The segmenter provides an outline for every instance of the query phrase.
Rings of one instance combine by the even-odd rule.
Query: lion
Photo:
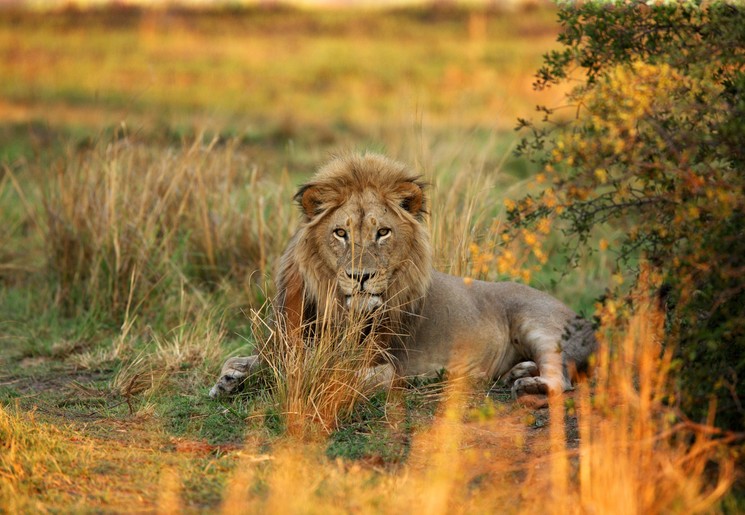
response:
[[[401,163],[375,153],[336,156],[299,189],[294,198],[301,211],[300,223],[281,257],[276,277],[277,305],[284,320],[283,331],[302,339],[301,326],[317,318],[352,311],[384,318],[385,330],[378,337],[391,359],[360,372],[380,386],[390,386],[395,378],[433,377],[445,369],[509,385],[514,398],[544,398],[570,390],[579,370],[584,370],[597,346],[592,325],[559,300],[532,287],[512,282],[487,282],[449,275],[433,270],[433,252],[425,225],[429,200],[421,177]],[[259,356],[228,358],[210,395],[214,397],[230,393],[248,376],[263,365]]]

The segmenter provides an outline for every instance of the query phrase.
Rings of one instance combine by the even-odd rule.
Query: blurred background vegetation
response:
[[[361,131],[373,136],[383,130],[399,130],[417,123],[453,128],[512,129],[517,114],[532,110],[537,96],[532,90],[533,75],[545,51],[555,45],[554,11],[548,6],[526,10],[470,8],[449,3],[381,10],[304,10],[282,5],[207,9],[119,7],[83,10],[73,7],[47,12],[4,10],[0,19],[0,46],[3,50],[0,115],[6,132],[31,121],[48,128],[76,131],[116,126],[123,122],[138,131],[147,126],[152,132],[176,138],[203,128],[249,141],[274,136],[281,144],[303,132],[325,142]],[[11,159],[22,151],[4,145],[3,152]]]
[[[165,332],[182,321],[185,298],[202,306],[223,306],[232,336],[249,332],[240,308],[259,305],[272,292],[271,272],[295,219],[290,205],[291,191],[331,153],[351,149],[383,150],[419,169],[432,183],[436,206],[431,223],[440,269],[487,278],[514,277],[557,292],[555,272],[549,267],[537,267],[524,252],[507,267],[487,266],[496,249],[503,198],[530,190],[535,167],[512,153],[518,137],[512,131],[517,115],[533,110],[538,97],[532,86],[543,53],[556,46],[555,9],[544,3],[469,5],[448,2],[383,9],[304,9],[281,4],[204,7],[113,5],[86,8],[76,4],[44,9],[9,8],[0,11],[0,75],[0,149],[4,227],[0,271],[4,291],[3,316],[15,333],[28,324],[47,337],[31,337],[35,351],[48,354],[57,339],[85,340],[81,347],[107,346],[101,323],[116,328],[133,317]],[[563,282],[561,297],[588,312],[613,268],[604,257],[602,265]],[[543,100],[560,102],[564,89],[559,88]],[[468,215],[455,219],[450,215],[467,209]]]

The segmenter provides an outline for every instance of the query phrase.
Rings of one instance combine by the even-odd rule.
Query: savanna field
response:
[[[485,6],[437,3],[385,9],[304,9],[277,4],[197,10],[184,7],[3,8],[0,14],[0,513],[212,513],[737,513],[745,510],[742,470],[745,433],[739,374],[745,373],[745,325],[743,321],[743,154],[745,14],[737,5],[650,8],[643,2],[579,11],[540,2]],[[271,339],[274,268],[298,220],[294,192],[329,156],[352,150],[376,150],[408,164],[428,182],[431,202],[428,224],[438,270],[470,278],[518,281],[551,293],[595,323],[600,346],[591,378],[541,410],[515,403],[509,389],[443,373],[435,380],[410,379],[392,391],[344,399],[324,382],[325,370],[304,370],[302,398],[288,398],[293,386],[280,373],[251,378],[242,394],[214,401],[207,396],[225,358],[250,354]]]

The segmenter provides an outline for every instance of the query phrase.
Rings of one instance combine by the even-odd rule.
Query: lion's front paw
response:
[[[515,380],[512,387],[512,394],[515,399],[525,395],[548,395],[550,390],[548,382],[543,378],[539,376],[534,377],[522,377]]]
[[[387,363],[367,368],[360,370],[357,374],[362,380],[362,385],[365,390],[376,391],[391,388],[395,379],[395,370],[392,364]]]
[[[250,374],[259,364],[259,357],[255,356],[229,358],[224,364],[221,371],[219,379],[209,392],[210,398],[215,398],[233,393],[239,389]]]
[[[502,378],[503,382],[508,386],[513,386],[518,379],[534,377],[539,375],[539,369],[536,363],[532,361],[525,361],[517,364]]]
[[[548,406],[548,399],[549,387],[546,381],[539,376],[534,377],[521,377],[515,380],[512,386],[512,397],[519,403],[529,408],[534,409],[543,408]]]
[[[548,396],[555,394],[560,394],[564,389],[560,382],[553,382],[545,377],[539,376],[533,377],[524,377],[516,379],[512,387],[512,397],[522,404],[535,408],[544,407],[548,405]]]

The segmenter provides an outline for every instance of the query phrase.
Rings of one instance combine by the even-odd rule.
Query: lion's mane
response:
[[[299,224],[280,260],[277,279],[278,306],[286,318],[288,327],[296,327],[315,319],[332,298],[337,264],[325,262],[319,249],[326,237],[319,229],[324,218],[345,204],[353,194],[360,194],[366,190],[372,190],[385,200],[389,208],[394,210],[400,223],[409,226],[396,228],[400,233],[410,235],[399,245],[405,245],[409,259],[405,266],[398,267],[391,275],[388,287],[389,297],[384,311],[390,333],[401,335],[410,334],[411,325],[418,323],[418,314],[432,278],[432,250],[427,230],[424,224],[428,202],[425,186],[420,177],[402,164],[378,154],[367,153],[337,156],[318,171],[311,181],[300,187],[294,198],[302,213]]]

